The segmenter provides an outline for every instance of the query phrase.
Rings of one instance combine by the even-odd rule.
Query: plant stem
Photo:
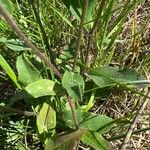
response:
[[[75,102],[71,99],[72,98],[68,96],[68,99],[67,97],[69,105],[71,110],[73,119],[76,129],[80,128],[78,127],[78,123],[77,116],[75,110]]]
[[[105,138],[109,141],[114,141],[125,137],[127,133],[126,133],[116,136],[108,138]],[[144,128],[133,131],[132,134],[137,134],[141,132],[150,130],[150,127],[146,127],[148,128]]]
[[[108,77],[102,73],[100,73],[100,72],[93,69],[92,69],[86,65],[82,64],[81,62],[77,61],[78,64],[84,67],[85,67],[85,69],[90,71],[98,75],[99,76],[100,76],[113,82],[117,85],[119,85],[119,86],[132,92],[141,96],[143,96],[149,99],[150,99],[150,96],[148,95],[143,94],[145,93],[139,92],[137,88],[134,87],[136,86],[132,87],[130,86],[126,83],[122,83],[119,81],[118,81],[115,79]],[[99,87],[97,88],[93,89],[95,90],[101,88]],[[87,91],[85,92],[87,92],[91,91],[89,90]],[[88,75],[86,72],[85,75]]]
[[[77,45],[75,53],[75,57],[73,65],[73,71],[75,71],[76,64],[76,60],[78,59],[79,52],[80,54],[81,58],[82,57],[84,56],[81,56],[80,50],[82,38],[83,35],[84,23],[86,17],[87,7],[88,9],[88,4],[89,0],[84,0],[83,6],[82,17],[81,15],[81,20],[78,33],[79,34],[78,36]],[[68,101],[71,109],[72,115],[74,121],[75,127],[76,125],[76,129],[78,129],[78,123],[77,116],[75,110],[75,102],[69,97],[68,96]]]
[[[98,24],[99,26],[100,20],[99,19],[103,10],[105,2],[105,0],[102,0],[100,5],[98,11],[96,18],[96,19],[92,28],[89,34],[88,42],[86,52],[85,64],[88,66],[89,66],[91,62],[90,58],[91,48],[93,40],[93,37],[97,29]]]
[[[50,62],[48,58],[35,47],[32,43],[25,35],[20,29],[13,19],[3,7],[4,6],[0,5],[0,15],[2,15],[5,20],[12,29],[18,36],[30,49],[31,47],[31,49],[36,55],[40,57],[41,61],[42,59],[46,65],[54,71],[55,75],[57,75],[60,79],[62,76],[59,70]]]
[[[84,22],[86,18],[86,14],[88,6],[88,4],[89,0],[84,0],[83,7],[82,15],[81,16],[81,20],[78,32],[78,36],[77,45],[75,53],[75,60],[77,60],[79,55],[80,57],[81,56],[82,59],[83,59],[83,55],[82,57],[81,55],[82,55],[80,52],[81,43],[83,35],[84,23]],[[76,63],[76,61],[74,61],[73,67],[73,71],[75,71]]]
[[[8,24],[15,32],[22,41],[24,41],[26,45],[30,48],[31,48],[32,51],[43,60],[46,65],[52,69],[57,76],[58,76],[61,80],[62,76],[59,70],[58,71],[56,67],[55,69],[55,67],[44,54],[40,52],[29,40],[20,29],[12,18],[4,8],[0,5],[0,13],[4,18],[5,20]],[[73,117],[76,127],[78,126],[77,123],[76,115],[75,110],[75,106],[73,106],[73,102],[74,103],[69,97],[68,99],[72,113]]]
[[[46,47],[47,52],[46,50],[47,56],[49,51],[50,55],[49,58],[50,56],[50,60],[54,60],[55,56],[54,58],[54,54],[51,49],[49,43],[49,41],[44,28],[42,24],[41,19],[39,14],[40,12],[39,13],[39,8],[37,3],[39,3],[39,1],[35,2],[35,0],[30,0],[30,2],[32,6],[35,18],[39,26],[40,30],[42,34],[42,38],[43,42]]]
[[[21,115],[28,116],[28,117],[31,116],[35,116],[37,115],[33,112],[26,111],[22,111],[17,109],[12,108],[3,106],[0,106],[0,111],[5,112],[13,113]]]

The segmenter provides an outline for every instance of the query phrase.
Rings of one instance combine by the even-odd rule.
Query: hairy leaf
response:
[[[128,69],[126,68],[122,70],[121,70],[118,68],[107,66],[105,67],[101,67],[93,69],[91,69],[91,71],[87,74],[86,75],[96,83],[94,84],[96,84],[100,87],[113,86],[118,84],[116,83],[130,83],[131,81],[135,81],[139,80],[139,76],[137,72],[136,71],[132,69]]]
[[[113,126],[112,124],[108,126],[108,125],[113,119],[110,118],[110,117],[103,115],[98,115],[93,113],[89,113],[78,111],[76,113],[79,125],[79,127],[86,129],[90,131],[96,131],[98,130],[101,134],[104,133],[108,132],[112,127]],[[74,123],[72,119],[72,115],[70,111],[66,111],[62,113],[62,117],[68,127],[69,126],[71,128],[75,129],[75,127]],[[101,130],[99,130],[102,126],[104,128]],[[106,124],[106,128],[105,126]]]
[[[60,150],[60,149],[62,150],[71,149],[69,150],[73,149],[73,148],[76,143],[87,131],[88,130],[83,129],[79,129],[77,130],[72,132],[66,133],[57,137],[54,141],[55,143],[55,148],[56,150]]]
[[[62,81],[62,85],[67,91],[70,97],[74,98],[72,99],[78,101],[82,101],[83,92],[84,88],[85,84],[84,86],[84,81],[81,75],[79,75],[79,74],[66,71],[63,76]]]
[[[41,79],[37,81],[30,84],[22,90],[15,96],[11,99],[14,100],[27,99],[32,98],[36,98],[44,96],[52,95],[56,95],[55,94],[53,90],[55,82],[47,79]]]
[[[101,134],[100,134],[96,132],[87,132],[86,135],[85,133],[81,139],[84,144],[87,144],[94,148],[96,150],[111,150],[111,148],[109,142],[104,139]]]
[[[17,59],[17,65],[16,63],[19,76],[18,79],[22,86],[25,87],[29,84],[30,84],[42,78],[39,72],[25,56],[21,55],[22,56],[18,56]]]
[[[44,150],[54,150],[54,149],[55,145],[54,147],[55,144],[53,140],[49,138],[46,143],[44,147]]]
[[[42,107],[37,117],[37,125],[38,131],[42,138],[43,138],[42,141],[43,139],[46,143],[46,139],[48,139],[53,133],[54,135],[56,123],[56,114],[54,109],[46,102],[45,102]]]

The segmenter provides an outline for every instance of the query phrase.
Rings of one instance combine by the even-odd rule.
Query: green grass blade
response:
[[[113,47],[109,54],[108,55],[108,56],[104,65],[107,66],[110,64],[113,57],[115,51],[115,47]]]
[[[62,18],[62,20],[63,20],[71,27],[73,28],[73,26],[71,22],[70,23],[69,19],[68,19],[64,16],[65,15],[60,12],[54,7],[53,6],[50,2],[49,4],[51,5],[49,6],[54,12],[58,13],[56,14]],[[46,8],[48,6],[44,3],[42,3],[45,5]]]
[[[17,78],[14,72],[4,58],[0,53],[0,65],[5,71],[12,80],[16,85],[20,90],[21,88],[17,80]]]

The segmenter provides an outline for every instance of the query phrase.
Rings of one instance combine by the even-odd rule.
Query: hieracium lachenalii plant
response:
[[[0,98],[0,111],[2,110],[0,130],[1,135],[0,144],[2,148],[23,150],[30,149],[42,149],[49,150],[56,149],[67,150],[91,147],[92,149],[103,150],[111,150],[111,140],[106,137],[114,127],[116,132],[120,125],[124,123],[130,124],[129,120],[135,113],[128,113],[125,117],[115,118],[108,114],[96,113],[95,108],[97,103],[101,104],[107,101],[106,97],[112,93],[116,88],[119,91],[127,91],[135,95],[145,96],[145,94],[136,88],[139,86],[148,86],[150,82],[143,74],[147,67],[148,57],[142,62],[146,68],[138,72],[139,63],[137,62],[135,66],[133,65],[139,53],[139,47],[142,42],[144,33],[147,28],[148,20],[138,32],[136,29],[136,14],[132,15],[131,26],[131,34],[130,39],[122,38],[121,35],[124,29],[125,24],[129,18],[128,16],[141,4],[141,0],[129,0],[125,1],[107,0],[27,0],[23,1],[15,0],[0,0],[0,36],[0,64],[1,68],[0,75],[0,86],[4,96]],[[126,65],[127,59],[130,54],[130,62]],[[119,51],[118,44],[123,45]],[[122,51],[125,44],[129,45]],[[147,94],[146,98],[150,98]]]

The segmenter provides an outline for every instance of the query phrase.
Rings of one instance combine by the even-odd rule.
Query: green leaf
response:
[[[85,144],[89,145],[95,149],[96,150],[111,150],[111,148],[109,142],[104,139],[101,134],[100,134],[96,132],[88,132],[82,136],[81,141]]]
[[[41,79],[37,81],[30,84],[18,93],[16,93],[18,94],[11,99],[16,101],[17,100],[23,99],[36,98],[44,96],[52,95],[56,95],[55,94],[53,90],[55,82],[47,79]]]
[[[42,107],[37,117],[37,125],[38,131],[40,135],[45,142],[46,143],[48,138],[52,135],[53,135],[55,131],[56,121],[56,114],[54,109],[46,102],[45,102]]]
[[[18,142],[18,150],[26,150],[25,146],[22,142]]]
[[[59,136],[54,140],[55,144],[55,149],[58,150],[68,150],[66,149],[70,150],[73,149],[73,148],[76,143],[87,131],[88,130],[83,129],[79,129],[75,131],[74,131],[70,133],[71,132],[67,133],[63,133],[65,134]]]
[[[115,51],[115,47],[113,47],[111,51],[109,53],[106,59],[105,65],[108,66],[111,62]]]
[[[1,37],[0,40],[0,44],[6,44],[7,39],[5,37]]]
[[[88,129],[90,131],[96,131],[102,127],[106,125],[112,121],[113,121],[113,119],[105,115],[99,115],[92,113],[84,113],[83,115],[83,119],[81,123],[80,122],[80,127]],[[99,133],[105,133],[109,131],[111,129],[113,125],[109,126],[107,126],[102,130],[99,131]]]
[[[68,132],[58,135],[57,137],[55,136],[54,140],[50,139],[48,139],[45,145],[45,150],[54,150],[52,149],[59,150],[69,150],[73,149],[73,148],[76,143],[87,131],[84,129],[79,129],[77,130],[72,132]]]
[[[17,39],[13,39],[7,40],[9,39],[3,37],[1,38],[0,39],[0,44],[2,44],[11,49],[11,50],[18,51],[23,51],[28,50],[30,49],[26,47],[22,42]]]
[[[112,119],[107,116],[103,115],[99,115],[92,113],[82,112],[78,110],[77,112],[76,110],[77,120],[78,118],[79,127],[82,128],[86,129],[90,131],[96,131],[98,130],[101,134],[104,133],[108,132],[112,127],[114,125],[112,124],[108,126],[108,124],[112,121],[114,120]],[[68,127],[75,129],[75,127],[74,123],[72,119],[72,115],[71,111],[65,111],[62,113],[62,117]],[[101,130],[99,130],[102,126],[104,128]],[[105,126],[106,124],[106,128]]]
[[[93,69],[91,69],[91,71],[87,74],[86,75],[96,83],[94,84],[96,84],[100,87],[112,86],[113,84],[113,86],[117,85],[118,81],[120,83],[128,83],[132,81],[136,81],[139,80],[139,76],[137,72],[135,70],[131,69],[123,68],[125,69],[121,70],[118,68],[107,66],[105,67],[101,67]]]
[[[0,0],[0,4],[10,13],[12,13],[14,9],[11,1],[9,0]]]
[[[17,83],[17,78],[14,72],[4,58],[0,53],[0,65],[5,71],[16,85],[20,90],[21,88],[18,82]]]
[[[39,72],[31,63],[25,56],[21,55],[22,56],[18,56],[17,59],[17,64],[16,64],[19,76],[18,79],[22,86],[25,87],[29,84],[33,83],[33,82],[37,81],[42,78]]]
[[[62,119],[63,119],[65,123],[69,128],[76,129],[76,127],[73,120],[71,111],[63,111],[62,114]],[[83,118],[82,117],[82,111],[81,113],[78,109],[78,111],[75,111],[77,118],[78,122],[82,122]]]
[[[50,5],[51,9],[57,13],[59,17],[60,16],[61,17],[63,21],[67,23],[70,27],[74,27],[73,26],[69,19],[67,19],[66,15],[65,17],[63,13],[59,12],[59,10],[57,10],[57,7],[53,7],[53,4],[52,6],[50,2]]]
[[[79,0],[63,0],[63,2],[70,11],[74,17],[80,21],[81,15],[81,13],[83,10],[82,11],[83,7],[83,1]],[[96,0],[89,0],[88,5],[88,6],[85,18],[86,18],[86,22],[88,22],[92,21],[93,17],[93,13],[94,15],[95,13]],[[90,24],[92,25],[91,22]]]
[[[81,0],[75,0],[77,1],[71,0],[63,0],[63,2],[66,6],[71,12],[74,17],[79,20],[80,20],[81,12],[81,2],[82,4]]]
[[[53,150],[54,148],[54,146],[55,144],[53,140],[49,138],[46,143],[44,147],[44,150]]]
[[[83,92],[84,88],[85,84],[84,86],[84,81],[81,75],[79,75],[79,74],[66,71],[65,72],[62,79],[62,85],[67,91],[69,95],[69,96],[73,98],[73,100],[80,101],[82,101]]]
[[[88,5],[86,16],[86,22],[89,22],[93,20],[93,16],[95,13],[95,6],[97,5],[96,1],[98,0],[89,0]],[[89,23],[91,24],[92,27],[93,22]]]

